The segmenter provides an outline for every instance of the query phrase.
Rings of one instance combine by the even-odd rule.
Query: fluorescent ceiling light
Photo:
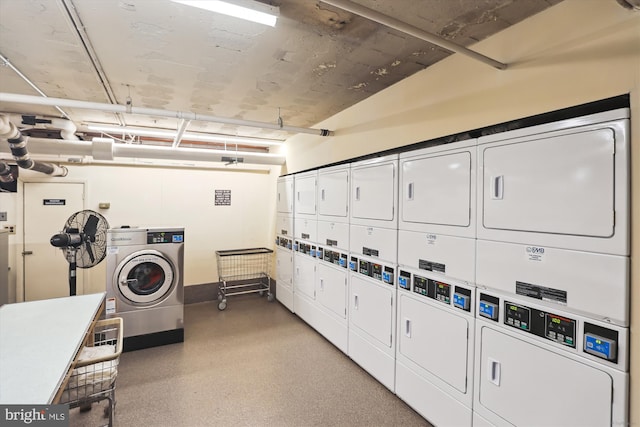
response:
[[[170,0],[176,3],[182,4],[226,15],[258,23],[274,27],[277,20],[278,8],[254,1],[250,0],[233,0],[229,1],[211,0]]]
[[[188,140],[192,141],[213,142],[232,144],[240,144],[264,146],[280,146],[284,143],[279,140],[274,140],[253,138],[233,136],[217,135],[188,132],[184,132],[182,136],[182,141]],[[167,130],[139,128],[89,124],[88,129],[94,131],[117,134],[122,134],[151,137],[157,137],[169,139],[174,139],[176,135],[176,131]]]

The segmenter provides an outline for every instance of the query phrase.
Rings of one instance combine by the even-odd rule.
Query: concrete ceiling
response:
[[[125,105],[129,96],[134,106],[171,110],[274,123],[281,117],[285,125],[309,127],[441,60],[452,53],[434,45],[315,0],[284,0],[262,1],[279,7],[280,14],[277,25],[273,28],[162,0],[0,0],[0,53],[11,65],[0,66],[0,92],[39,95],[14,69],[19,71],[49,97]],[[471,49],[475,43],[562,1],[554,0],[354,0],[357,3]],[[109,113],[72,108],[61,108],[82,132],[88,122],[177,129],[178,119]],[[189,125],[189,131],[283,139],[291,134],[282,131],[195,121]],[[62,117],[54,107],[6,103],[0,103],[0,112],[7,112]]]

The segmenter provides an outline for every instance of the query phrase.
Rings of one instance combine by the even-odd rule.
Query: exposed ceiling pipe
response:
[[[622,6],[627,9],[636,11],[640,11],[640,0],[617,0],[618,3]]]
[[[31,159],[27,147],[27,139],[21,133],[17,127],[4,115],[0,115],[0,138],[8,140],[10,150],[18,166],[22,168],[32,170],[54,176],[66,176],[68,171],[65,167],[61,167],[53,164],[48,163],[36,162]]]
[[[71,140],[75,139],[79,139],[75,134],[77,130],[76,125],[71,120],[56,118],[47,118],[42,116],[26,115],[21,115],[20,124],[38,127],[41,126],[47,129],[51,129],[60,130],[62,140],[63,139],[67,139]]]
[[[15,177],[13,175],[10,167],[7,163],[0,161],[0,182],[7,183],[9,183],[15,181]]]
[[[29,141],[31,151],[35,154],[47,155],[90,156],[97,160],[111,160],[118,158],[160,159],[164,160],[187,161],[222,162],[222,158],[230,156],[242,158],[244,163],[271,165],[283,165],[286,156],[280,154],[251,152],[241,152],[230,150],[223,150],[157,146],[129,144],[119,144],[104,138],[91,141],[56,140],[44,138],[31,138]]]
[[[471,50],[404,22],[361,5],[348,0],[321,0],[322,2],[355,14],[409,35],[436,45],[453,52],[461,54],[501,70],[507,69],[508,65]]]
[[[114,104],[116,101],[116,97],[104,71],[104,70],[88,36],[84,25],[81,20],[75,7],[70,0],[61,0],[61,9],[67,13],[62,14],[69,20],[69,25],[73,28],[91,63],[99,81],[106,94],[108,100]],[[120,114],[115,114],[115,116],[121,126],[125,126],[125,122]]]
[[[35,96],[7,93],[2,92],[0,95],[0,102],[11,102],[24,104],[37,105],[56,106],[120,113],[125,113],[152,116],[176,118],[180,119],[220,123],[266,129],[280,130],[292,133],[301,133],[325,136],[333,135],[333,132],[326,129],[317,129],[289,126],[279,124],[247,120],[220,117],[189,112],[174,111],[158,109],[137,107],[130,105],[109,104],[57,98],[44,98]]]

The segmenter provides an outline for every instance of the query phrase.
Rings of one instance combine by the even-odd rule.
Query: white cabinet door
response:
[[[300,214],[310,216],[316,216],[316,172],[310,173],[312,174],[306,173],[295,176],[295,212],[296,216]]]
[[[338,269],[319,262],[317,274],[317,300],[321,305],[342,319],[346,319],[347,284],[347,269],[343,268]]]
[[[403,294],[399,294],[398,313],[398,351],[413,362],[441,379],[462,393],[466,393],[468,364],[474,361],[468,360],[469,320],[463,317],[416,300]]]
[[[397,190],[397,160],[390,160],[375,163],[353,166],[351,172],[351,187],[350,194],[351,220],[359,220],[361,224],[365,222],[371,225],[377,225],[371,220],[387,223],[390,228],[396,220]]]
[[[281,283],[287,283],[291,284],[293,277],[293,253],[288,250],[277,248],[276,251],[276,272],[277,282]]]
[[[349,222],[319,221],[317,223],[317,241],[321,244],[345,250],[349,250]]]
[[[443,225],[449,225],[459,227],[471,227],[472,189],[472,176],[475,171],[472,167],[472,155],[470,151],[457,153],[441,155],[401,161],[401,192],[400,201],[402,214],[400,220],[404,222]]]
[[[316,220],[301,218],[296,217],[294,221],[294,227],[295,237],[298,239],[314,242],[317,242],[317,227],[318,223]]]
[[[287,213],[291,214],[295,211],[293,210],[294,192],[294,182],[293,177],[280,177],[277,182],[277,211],[280,213]]]
[[[494,229],[608,238],[614,234],[615,133],[612,129],[605,128],[550,137],[542,137],[515,143],[501,143],[482,147],[482,223],[485,228]]]
[[[321,216],[326,216],[333,220],[337,220],[343,218],[347,221],[348,211],[348,203],[349,185],[348,181],[349,175],[349,168],[335,171],[319,171],[318,176],[318,214]]]
[[[294,256],[294,293],[305,295],[314,301],[316,295],[315,286],[315,276],[317,260],[307,255],[296,253]]]
[[[395,289],[390,286],[384,287],[375,283],[372,279],[368,279],[359,274],[355,273],[350,275],[350,290],[349,313],[350,323],[364,332],[374,340],[386,347],[391,348],[392,342],[393,320],[394,313],[393,306],[393,293]]]
[[[607,372],[557,353],[545,349],[487,327],[482,327],[479,366],[479,391],[478,398],[481,405],[512,425],[523,426],[612,426],[613,379]]]
[[[294,236],[294,224],[293,215],[283,214],[278,214],[276,221],[276,234],[289,237]]]

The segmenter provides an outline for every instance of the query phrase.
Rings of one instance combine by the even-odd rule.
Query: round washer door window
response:
[[[146,251],[142,253],[132,254],[123,261],[122,266],[117,277],[117,284],[121,292],[126,298],[135,303],[147,304],[159,302],[169,291],[172,287],[174,280],[174,273],[172,265],[158,251]]]

